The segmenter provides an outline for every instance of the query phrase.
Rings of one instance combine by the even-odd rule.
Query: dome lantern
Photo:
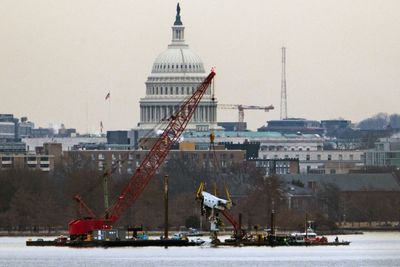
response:
[[[175,21],[172,27],[172,44],[170,45],[177,45],[181,44],[183,45],[185,43],[184,38],[184,28],[183,24],[181,20],[180,13],[180,7],[178,2],[177,7],[177,12]]]

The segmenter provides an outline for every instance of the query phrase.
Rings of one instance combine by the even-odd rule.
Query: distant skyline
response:
[[[268,120],[279,119],[280,109],[281,47],[285,45],[288,106],[288,116],[319,120],[343,118],[356,122],[380,112],[399,113],[400,85],[400,15],[400,1],[316,1],[249,1],[221,0],[187,1],[180,1],[182,21],[185,27],[185,38],[191,49],[201,57],[208,71],[214,65],[217,70],[215,89],[218,102],[222,104],[275,105],[275,110],[269,112],[245,110],[245,120],[251,130],[260,127]],[[139,122],[139,99],[145,96],[145,82],[157,55],[164,51],[171,40],[171,27],[174,21],[177,0],[138,1],[124,0],[117,1],[89,0],[85,1],[67,0],[12,1],[4,0],[0,12],[0,93],[0,113],[13,113],[18,117],[26,116],[38,126],[46,127],[51,123],[77,128],[80,133],[100,131],[100,121],[104,122],[104,130],[131,129]],[[218,121],[237,121],[237,110],[218,110]],[[109,91],[110,99],[104,100]]]

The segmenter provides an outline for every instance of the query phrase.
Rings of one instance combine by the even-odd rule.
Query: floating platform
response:
[[[175,247],[194,246],[198,246],[204,243],[204,242],[191,241],[187,240],[163,239],[149,239],[147,240],[113,240],[115,241],[98,240],[84,241],[78,240],[72,241],[68,240],[65,242],[60,242],[56,240],[51,241],[47,240],[40,240],[32,241],[30,240],[26,241],[26,246],[50,246],[73,247],[147,247],[151,246],[156,247]]]
[[[350,245],[349,241],[332,242],[322,243],[313,243],[309,242],[299,243],[290,242],[286,243],[272,243],[268,242],[248,241],[239,241],[235,242],[222,242],[212,245],[219,246],[259,246],[257,247],[264,246],[274,247],[283,246],[343,246]]]
[[[268,246],[272,247],[281,246],[343,246],[350,245],[349,241],[322,242],[307,241],[299,242],[289,238],[288,236],[278,236],[273,238],[264,238],[249,240],[244,239],[244,240],[231,239],[227,239],[221,242],[214,243],[213,245],[218,246]]]

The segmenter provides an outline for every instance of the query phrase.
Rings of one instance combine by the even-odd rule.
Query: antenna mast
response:
[[[280,119],[287,119],[287,101],[286,82],[286,48],[284,47],[282,47],[282,67],[281,86],[281,94],[280,113]]]

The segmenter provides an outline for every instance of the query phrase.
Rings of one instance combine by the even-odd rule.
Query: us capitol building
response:
[[[190,97],[207,76],[209,74],[205,70],[204,65],[200,57],[193,52],[185,42],[184,26],[181,20],[179,3],[178,3],[176,18],[172,28],[172,42],[168,45],[168,49],[159,55],[153,63],[152,70],[146,82],[146,96],[140,99],[140,121],[136,130],[148,131],[152,129],[156,129],[160,122],[165,121],[178,110],[181,104]],[[217,102],[213,95],[213,90],[210,85],[187,127],[186,130],[206,131],[217,128]]]

